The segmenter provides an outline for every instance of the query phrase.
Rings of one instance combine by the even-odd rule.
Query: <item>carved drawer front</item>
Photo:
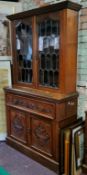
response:
[[[72,99],[68,101],[67,100],[65,108],[67,117],[69,117],[75,115],[77,112],[77,99]]]
[[[52,157],[53,155],[52,156],[53,152],[52,154],[53,150],[53,144],[52,146],[53,140],[52,142],[53,138],[53,132],[52,123],[51,121],[53,120],[49,121],[43,121],[45,120],[35,118],[34,115],[31,115],[30,127],[31,129],[31,147],[38,151],[42,153],[47,154],[47,155]]]
[[[26,117],[24,113],[18,110],[15,110],[11,109],[9,113],[10,117],[9,115],[10,119],[10,133],[11,131],[10,135],[16,139],[26,144],[26,139],[27,141],[26,134]]]
[[[9,95],[8,93],[7,98],[7,104],[10,105],[14,105],[20,107],[26,108],[27,109],[32,110],[37,113],[44,114],[44,117],[53,118],[55,117],[55,104],[51,103],[52,102],[47,102],[31,98],[26,98],[19,96],[13,95]]]

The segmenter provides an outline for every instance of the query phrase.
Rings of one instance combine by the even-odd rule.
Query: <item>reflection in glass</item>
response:
[[[56,68],[57,62],[57,56],[58,55],[54,54],[52,56],[52,67],[55,71]]]
[[[49,80],[50,86],[53,86],[53,71],[50,71],[49,74]]]
[[[49,80],[49,73],[46,71],[44,71],[44,84],[47,85]]]
[[[58,77],[57,79],[58,75],[58,71],[55,71],[54,74],[54,86],[57,86],[58,82]]]
[[[46,63],[45,67],[46,69],[50,69],[50,62],[51,64],[50,60],[50,56],[51,58],[50,54],[47,54],[46,57]]]
[[[53,20],[49,18],[47,20],[47,18],[42,21],[42,22],[38,24],[38,42],[39,58],[39,79],[40,85],[44,86],[57,88],[59,86],[58,82],[59,76],[58,72],[59,66],[59,44],[60,38],[59,25],[59,21]]]
[[[17,60],[19,64],[19,69],[18,67],[19,71],[18,69],[19,73],[18,80],[19,82],[32,83],[32,27],[30,23],[29,25],[29,20],[25,22],[21,21],[15,21],[16,33],[16,44],[17,56]]]
[[[45,56],[43,52],[41,55],[41,57],[40,61],[41,61],[40,63],[41,67],[40,65],[41,69],[45,69]]]
[[[45,21],[42,21],[40,24],[40,28],[39,32],[40,30],[40,35],[43,36],[45,35],[45,29],[46,29],[45,25]]]
[[[51,34],[51,24],[52,20],[51,22],[50,17],[47,21],[46,19],[46,31],[48,36],[52,35]]]
[[[42,70],[40,70],[40,73],[39,80],[41,84],[44,84],[44,71]]]

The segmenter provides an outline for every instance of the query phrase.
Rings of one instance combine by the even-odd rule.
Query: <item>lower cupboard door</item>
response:
[[[30,122],[30,127],[29,125],[30,130],[30,134],[28,134],[29,145],[34,149],[39,152],[47,155],[51,157],[53,157],[53,129],[52,120],[48,119],[42,119],[38,116],[32,115],[30,115],[30,121],[28,123]]]
[[[10,136],[17,140],[18,140],[25,144],[27,143],[26,127],[26,117],[25,113],[19,110],[11,109],[9,111],[9,120],[10,124],[9,122],[10,126]]]

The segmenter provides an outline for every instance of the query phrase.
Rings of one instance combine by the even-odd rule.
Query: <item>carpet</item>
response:
[[[0,166],[0,175],[11,175],[3,168],[5,167]]]

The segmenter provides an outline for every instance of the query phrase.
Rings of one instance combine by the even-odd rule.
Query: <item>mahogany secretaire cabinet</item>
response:
[[[12,87],[5,88],[6,103],[7,119],[7,142],[14,147],[54,170],[57,171],[59,170],[60,155],[60,131],[62,127],[65,127],[71,123],[76,120],[77,112],[77,99],[78,95],[76,91],[76,73],[77,59],[78,21],[78,12],[81,7],[79,4],[68,1],[64,1],[59,3],[16,14],[7,17],[11,22],[11,30],[13,63],[13,67],[12,72],[13,82]]]

